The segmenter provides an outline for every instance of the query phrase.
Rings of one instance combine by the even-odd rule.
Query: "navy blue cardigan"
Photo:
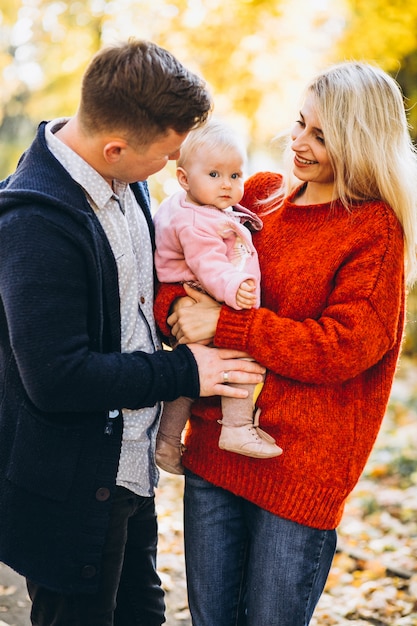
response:
[[[94,591],[97,587],[100,571],[101,552],[107,528],[111,494],[114,489],[120,452],[122,428],[122,409],[152,406],[159,400],[170,400],[182,395],[194,397],[199,393],[198,369],[191,353],[185,346],[170,352],[121,354],[119,293],[116,263],[105,235],[83,192],[46,147],[43,122],[33,143],[23,156],[14,174],[0,184],[0,559],[23,575],[42,585],[63,592]],[[153,234],[146,183],[136,183],[132,187]],[[110,410],[118,410],[112,435],[105,434],[106,420]]]

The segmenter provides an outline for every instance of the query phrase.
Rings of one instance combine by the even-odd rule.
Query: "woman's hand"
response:
[[[188,285],[184,284],[184,288],[188,296],[178,299],[173,308],[173,313],[168,317],[167,321],[171,328],[172,333],[179,344],[192,343],[210,344],[214,337],[220,313],[221,305],[209,296],[189,287]]]

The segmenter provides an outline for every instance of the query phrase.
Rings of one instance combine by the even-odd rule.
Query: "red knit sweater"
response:
[[[217,398],[197,400],[186,438],[185,466],[209,481],[235,493],[278,515],[312,527],[332,530],[340,521],[346,498],[358,481],[377,435],[387,405],[401,343],[404,319],[403,235],[401,227],[392,210],[379,200],[352,207],[350,212],[340,205],[301,206],[293,204],[289,197],[282,208],[263,217],[265,227],[254,236],[262,270],[262,308],[237,312],[226,306],[222,307],[215,339],[216,346],[244,350],[268,368],[266,382],[257,403],[261,410],[261,426],[274,437],[283,449],[281,456],[264,461],[220,450],[218,446],[220,406]],[[280,179],[278,174],[260,173],[247,180],[242,204],[259,213],[256,200],[267,196]],[[172,287],[162,287],[156,302],[156,316],[162,327],[175,291]]]

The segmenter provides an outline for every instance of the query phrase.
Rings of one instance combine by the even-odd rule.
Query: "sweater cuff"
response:
[[[216,347],[223,348],[235,349],[244,351],[248,351],[249,341],[249,334],[253,319],[257,309],[243,310],[237,311],[227,306],[222,306],[218,322],[214,339],[214,343]]]
[[[168,338],[171,337],[171,329],[167,322],[167,317],[169,316],[171,307],[173,303],[176,299],[187,295],[184,290],[183,286],[179,284],[167,284],[159,284],[154,304],[154,313],[156,324],[163,335]]]

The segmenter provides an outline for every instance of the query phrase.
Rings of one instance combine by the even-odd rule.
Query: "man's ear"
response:
[[[187,191],[189,190],[188,177],[187,173],[185,169],[181,167],[177,167],[176,171],[177,179],[180,185],[183,189]]]
[[[126,150],[127,144],[124,140],[115,139],[110,141],[104,145],[103,151],[103,155],[106,162],[110,164],[118,162],[121,158]]]

